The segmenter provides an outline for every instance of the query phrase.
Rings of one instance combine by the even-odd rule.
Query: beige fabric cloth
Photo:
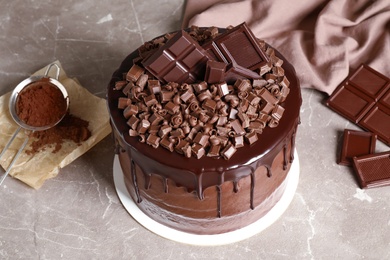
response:
[[[263,39],[281,52],[295,67],[302,86],[306,88],[314,88],[329,94],[355,69],[363,62],[386,76],[390,78],[390,0],[375,1],[361,0],[336,0],[332,1],[316,0],[311,1],[303,0],[214,0],[187,0],[183,20],[183,28],[192,25],[225,27],[229,25],[237,25],[245,20],[257,37]]]

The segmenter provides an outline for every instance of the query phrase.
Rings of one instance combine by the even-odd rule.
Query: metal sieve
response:
[[[66,101],[66,112],[69,107],[69,99],[68,94],[65,88],[59,81],[60,68],[57,64],[53,63],[47,67],[44,75],[36,76],[32,76],[24,80],[17,85],[11,94],[9,102],[9,110],[12,118],[19,126],[14,133],[5,146],[0,155],[0,159],[5,153],[8,149],[22,128],[23,129],[28,130],[32,132],[46,130],[55,126],[62,120],[66,113],[56,122],[49,125],[41,126],[32,126],[27,124],[20,119],[17,112],[16,106],[19,94],[20,93],[31,85],[31,83],[42,81],[50,83],[58,88],[61,92],[63,96]],[[0,177],[0,186],[8,174],[14,164],[27,144],[29,139],[29,135],[28,134],[23,143],[9,165],[2,177]],[[56,78],[52,78],[48,76],[50,70],[54,65],[57,69],[56,74]]]

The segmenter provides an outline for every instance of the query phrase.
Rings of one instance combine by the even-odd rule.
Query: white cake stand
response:
[[[120,166],[118,156],[115,156],[113,164],[114,182],[118,196],[123,205],[128,212],[136,221],[147,229],[160,236],[178,242],[187,244],[203,246],[212,246],[229,244],[244,240],[253,236],[259,233],[271,225],[286,211],[292,200],[298,186],[300,169],[298,155],[295,149],[294,158],[290,171],[286,179],[287,183],[286,188],[279,202],[264,216],[255,222],[241,229],[225,233],[212,235],[198,235],[176,230],[161,224],[153,220],[140,210],[129,194],[125,186],[123,173]]]

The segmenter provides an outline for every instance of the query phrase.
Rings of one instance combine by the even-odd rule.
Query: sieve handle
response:
[[[48,77],[48,74],[52,66],[55,66],[57,70],[56,73],[56,78],[54,79],[59,80],[60,68],[56,63],[52,63],[50,64],[49,64],[44,75],[44,77]]]
[[[14,157],[4,174],[0,178],[0,186],[1,186],[3,182],[8,175],[13,165],[16,161],[27,144],[29,139],[28,135],[19,149],[17,153]],[[3,155],[4,155],[6,151],[9,147],[21,129],[21,127],[19,127],[14,133],[4,148],[0,155],[0,160]]]

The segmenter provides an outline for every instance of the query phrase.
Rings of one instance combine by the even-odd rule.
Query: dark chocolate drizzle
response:
[[[135,164],[133,160],[131,160],[131,172],[133,185],[136,193],[137,199],[137,203],[141,203],[142,201],[142,199],[140,195],[139,190],[137,179],[137,177],[135,171]]]

